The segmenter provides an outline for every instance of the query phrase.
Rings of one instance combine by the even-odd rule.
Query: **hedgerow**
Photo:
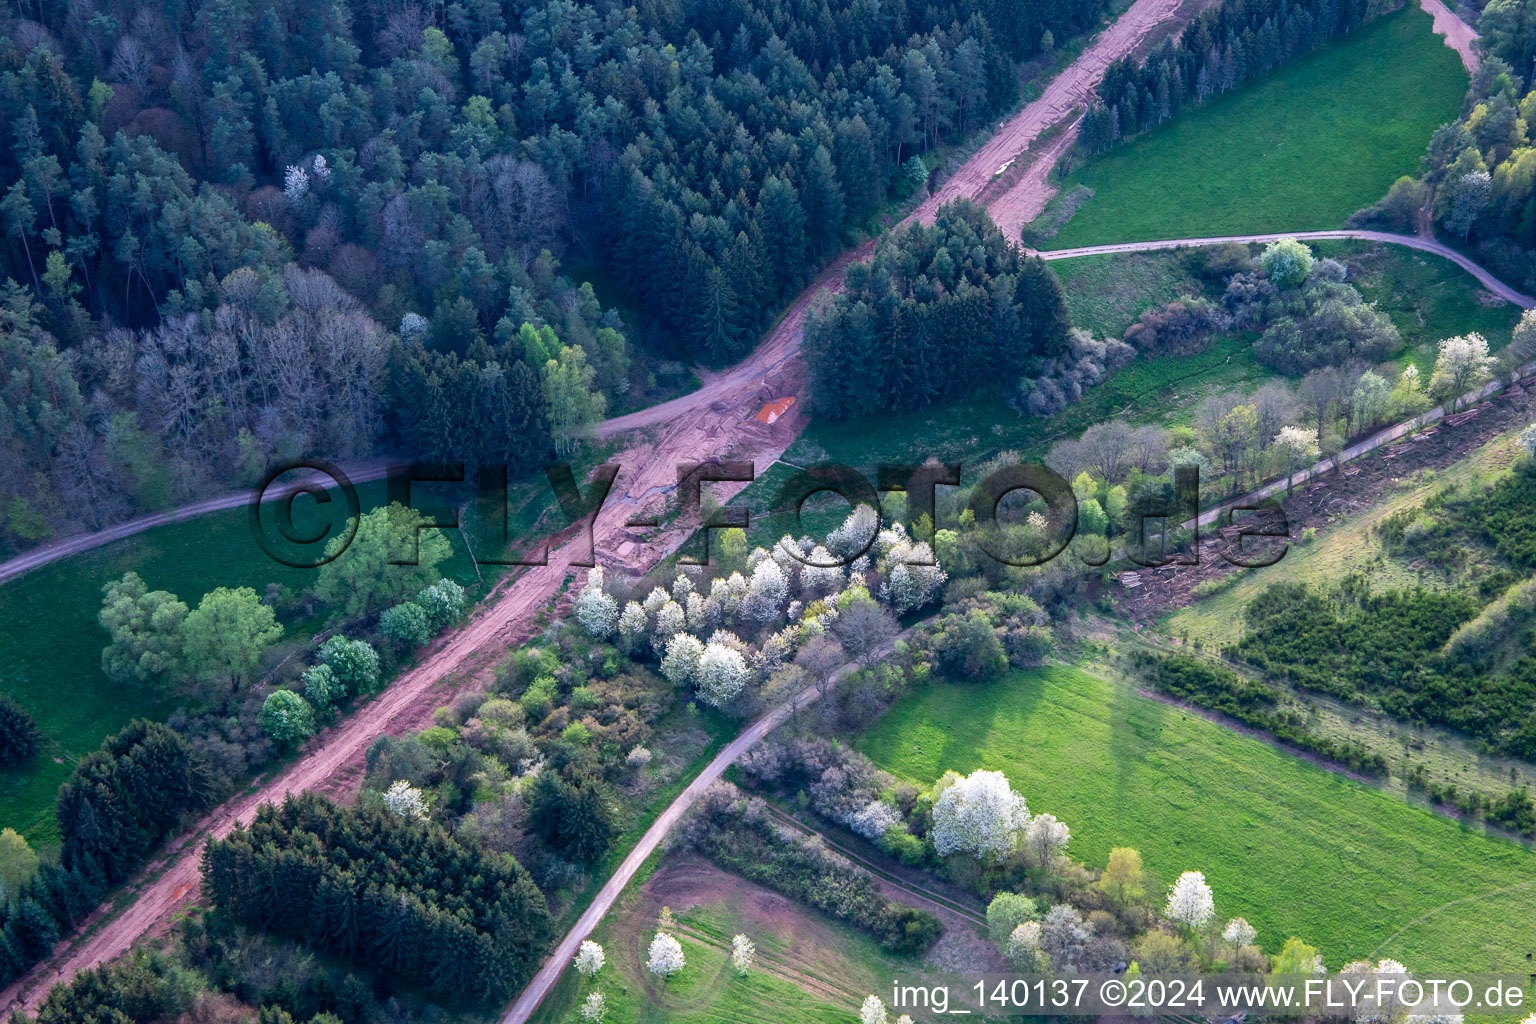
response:
[[[692,846],[719,866],[870,932],[887,949],[902,955],[916,955],[926,951],[937,941],[943,929],[936,915],[897,903],[880,894],[873,878],[826,848],[820,839],[789,831],[771,821],[761,800],[747,797],[728,784],[719,784],[705,794],[685,833]]]
[[[1135,663],[1154,688],[1175,698],[1199,705],[1271,734],[1284,743],[1366,774],[1384,775],[1389,767],[1386,759],[1359,742],[1319,735],[1306,728],[1304,717],[1295,710],[1281,707],[1283,693],[1275,687],[1243,677],[1223,667],[1210,664],[1190,655],[1156,655],[1141,653]]]

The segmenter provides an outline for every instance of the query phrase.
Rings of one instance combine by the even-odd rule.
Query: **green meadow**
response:
[[[871,728],[859,746],[880,765],[921,786],[948,770],[1002,769],[1035,813],[1050,811],[1071,825],[1071,855],[1100,867],[1113,846],[1136,847],[1150,870],[1166,884],[1186,870],[1203,870],[1214,890],[1219,917],[1245,916],[1258,930],[1260,944],[1272,952],[1294,934],[1319,947],[1331,969],[1356,958],[1393,955],[1414,970],[1525,970],[1525,954],[1532,946],[1530,923],[1536,910],[1536,855],[1519,845],[1435,815],[1243,735],[1076,669],[1053,667],[1016,672],[985,686],[936,684],[900,702]]]
[[[1242,89],[1225,94],[1204,107],[1191,109],[1139,138],[1092,160],[1062,181],[1063,190],[1081,184],[1095,192],[1048,245],[1058,249],[1103,243],[1339,227],[1349,214],[1378,200],[1398,176],[1415,173],[1432,131],[1458,114],[1469,81],[1457,55],[1430,28],[1432,19],[1416,5],[1408,5]]]

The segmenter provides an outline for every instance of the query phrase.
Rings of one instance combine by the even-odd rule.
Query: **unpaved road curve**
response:
[[[135,518],[95,532],[74,535],[33,548],[0,564],[0,584],[53,561],[135,535],[148,529],[197,517],[204,514],[247,506],[252,497],[252,490],[243,490],[188,504],[163,512]],[[387,473],[387,463],[376,461],[342,467],[350,482],[357,484],[382,479]],[[285,484],[294,482],[285,478]]]
[[[1094,255],[1141,252],[1186,247],[1210,246],[1228,243],[1267,243],[1286,238],[1303,240],[1352,239],[1400,245],[1431,253],[1449,260],[1469,273],[1490,292],[1502,299],[1525,308],[1536,306],[1536,300],[1507,285],[1465,255],[1431,238],[1367,230],[1342,229],[1174,239],[1106,244],[1059,250],[1042,250],[1034,253],[1047,261]]]
[[[1187,0],[1137,0],[1128,11],[1097,36],[1087,50],[1049,84],[1042,95],[1009,120],[930,197],[905,219],[931,221],[939,205],[959,197],[978,199],[1000,165],[1018,156],[1044,131],[1084,103],[1110,63],[1132,52],[1148,34],[1176,18]],[[787,310],[764,342],[742,363],[718,374],[704,374],[701,389],[676,399],[604,421],[594,428],[595,436],[606,437],[663,423],[717,401],[728,400],[743,386],[762,381],[797,354],[805,314],[827,292],[834,291],[847,264],[872,250],[872,242],[830,264]],[[35,548],[0,565],[0,583],[55,560],[160,526],[210,512],[240,507],[250,498],[246,491],[183,506]],[[989,210],[1010,239],[1039,209],[1032,198],[1044,185],[1044,177],[1076,135],[1069,129],[1038,157],[1023,180],[989,204]],[[386,467],[376,464],[351,476],[355,483],[382,478]],[[1020,208],[1029,212],[1015,224],[1010,218]]]
[[[422,663],[392,684],[384,694],[311,743],[311,753],[248,796],[219,807],[187,835],[169,845],[168,867],[137,891],[130,908],[69,948],[60,960],[49,960],[0,994],[0,1008],[19,1000],[34,1009],[51,985],[116,956],[178,909],[198,888],[201,843],[249,820],[261,803],[281,801],[286,793],[336,786],[336,780],[356,771],[368,746],[379,734],[404,732],[427,717],[441,698],[437,684],[466,665],[481,667],[560,590],[574,555],[572,543],[550,554],[551,566],[526,570],[485,603],[479,616],[427,653]],[[791,442],[799,415],[773,429],[749,421],[761,400],[796,393],[792,363],[799,349],[805,315],[838,282],[847,263],[872,249],[872,243],[830,265],[790,308],[762,345],[742,363],[718,375],[707,375],[700,389],[686,396],[601,423],[593,432],[600,437],[655,427],[660,439],[634,447],[620,456],[622,493],[606,504],[593,528],[596,547],[610,551],[626,535],[625,522],[651,498],[674,490],[677,465],[714,454],[751,457],[761,474]],[[1072,94],[1097,82],[1103,68],[1178,8],[1178,0],[1139,0],[1065,72],[1077,83]],[[137,520],[98,534],[75,538],[69,551],[60,546],[36,552],[13,576],[64,555],[139,532],[152,524]],[[1071,113],[1071,106],[1055,107],[1042,96],[1029,119],[1014,118],[1013,155],[1051,122],[1045,112]],[[991,175],[966,174],[989,158],[977,154],[947,186],[950,195],[978,196]],[[246,497],[234,495],[171,512],[172,521],[215,508],[237,507]],[[546,966],[556,978],[569,956],[552,958]],[[612,899],[593,903],[598,920]],[[1064,94],[1052,84],[1045,96],[1059,98]],[[531,1005],[535,1005],[553,981],[546,982]]]
[[[803,708],[818,698],[818,688],[813,686],[801,692],[794,701],[782,704],[759,719],[718,753],[702,771],[652,824],[559,944],[502,1019],[502,1024],[522,1024],[526,1022],[575,955],[581,941],[591,934],[616,899],[667,834],[710,785],[719,779],[727,767],[785,720],[798,708]]]
[[[132,907],[66,952],[0,995],[0,1007],[26,992],[26,1004],[34,1008],[50,984],[120,954],[139,937],[175,912],[197,889],[201,843],[208,835],[225,835],[235,823],[247,821],[259,805],[305,789],[332,789],[358,769],[367,746],[380,734],[401,733],[419,724],[443,698],[438,685],[452,674],[483,669],[559,590],[579,549],[574,541],[551,553],[549,566],[529,569],[501,587],[476,618],[431,649],[420,664],[393,683],[387,691],[312,743],[312,752],[254,793],[218,808],[194,830],[170,846],[169,867],[138,891]],[[857,254],[848,254],[827,269],[790,309],[763,345],[738,367],[707,378],[698,392],[600,424],[595,433],[602,437],[644,427],[657,428],[657,437],[620,455],[619,493],[605,505],[593,529],[599,551],[611,551],[639,506],[675,488],[677,464],[724,452],[737,459],[751,458],[761,474],[793,439],[793,429],[765,429],[748,421],[761,399],[795,393],[792,364],[805,314]],[[1064,73],[1075,85],[1045,94],[1002,129],[1011,139],[990,151],[985,146],[930,200],[933,209],[950,198],[979,196],[999,164],[1018,154],[1039,132],[1075,110],[1072,104],[1056,105],[1047,98],[1085,97],[1112,60],[1131,51],[1145,35],[1177,14],[1177,0],[1139,0]],[[1374,232],[1311,232],[1296,237],[1356,237],[1404,244],[1453,259],[1499,295],[1528,306],[1533,302],[1503,285],[1464,257],[1432,241]],[[525,1021],[585,934],[578,925],[508,1015],[507,1021]],[[1047,258],[1214,243],[1229,239],[1190,239],[1042,253]],[[581,920],[591,928],[623,886],[616,876]],[[657,842],[686,806],[673,805],[652,827]],[[75,539],[81,551],[117,537]],[[38,564],[63,555],[57,546],[37,553]],[[1005,212],[1019,185],[990,206]],[[237,495],[213,500],[235,508],[247,498]],[[168,514],[177,519],[199,514],[197,505]],[[131,523],[118,527],[123,537],[148,527]],[[1281,235],[1255,235],[1229,240],[1265,242]],[[737,747],[750,731],[719,754],[713,766]],[[932,215],[926,203],[913,216]],[[516,1017],[516,1007],[528,1003],[526,1014]],[[534,993],[546,971],[552,976]]]
[[[1432,16],[1432,32],[1445,36],[1445,43],[1458,53],[1468,74],[1476,72],[1481,56],[1472,44],[1480,35],[1470,26],[1439,0],[1420,0],[1421,8]]]
[[[228,833],[235,824],[248,822],[261,803],[280,802],[286,794],[315,789],[337,791],[353,785],[368,746],[381,734],[399,734],[420,725],[450,694],[439,685],[449,678],[484,672],[560,592],[576,558],[586,555],[586,537],[577,536],[550,551],[547,566],[529,567],[503,582],[469,622],[443,638],[384,692],[312,742],[308,754],[250,794],[220,806],[188,833],[169,844],[165,870],[133,892],[133,902],[126,910],[0,994],[0,1009],[19,999],[33,1010],[51,984],[116,956],[183,905],[198,890],[202,842]],[[621,467],[614,488],[592,526],[594,544],[601,560],[631,534],[626,523],[644,512],[654,513],[676,485],[677,466],[725,450],[733,460],[752,460],[759,474],[775,461],[794,436],[791,429],[767,427],[748,421],[763,391],[793,386],[778,382],[775,370],[752,366],[751,371],[721,375],[729,383],[675,402],[667,421],[616,459]],[[687,536],[677,529],[645,543],[632,557],[647,567]],[[731,493],[728,485],[715,485],[721,496]]]
[[[1111,63],[1134,52],[1147,36],[1178,17],[1186,0],[1138,0],[1123,14],[1095,37],[1091,44],[1030,103],[1008,121],[928,198],[909,217],[931,224],[938,207],[957,198],[977,198],[1005,164],[1019,157],[1045,130],[1083,107]],[[1040,155],[1022,181],[987,205],[989,212],[1006,237],[1015,240],[1021,227],[1039,208],[1020,220],[1016,211],[1030,207],[1034,193],[1055,161],[1049,153]],[[1051,150],[1058,156],[1076,135],[1070,129],[1052,143]],[[1040,182],[1033,182],[1038,169]]]

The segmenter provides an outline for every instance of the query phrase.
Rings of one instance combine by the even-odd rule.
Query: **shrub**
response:
[[[1157,690],[1179,699],[1202,706],[1269,733],[1286,744],[1308,751],[1366,774],[1384,775],[1389,767],[1386,758],[1357,741],[1336,739],[1311,732],[1300,714],[1280,707],[1281,691],[1267,684],[1247,679],[1221,666],[1213,665],[1187,654],[1163,655],[1139,654],[1135,663]]]
[[[466,604],[466,594],[464,588],[455,582],[443,577],[437,583],[422,590],[414,601],[426,612],[433,634],[458,620],[463,615]]]
[[[1127,331],[1124,340],[1139,352],[1150,355],[1192,355],[1204,350],[1214,333],[1223,326],[1221,309],[1209,300],[1184,295],[1171,301],[1162,307],[1145,311]]]
[[[717,783],[703,796],[685,828],[685,839],[702,854],[724,868],[870,932],[885,948],[902,955],[918,955],[931,947],[943,931],[936,915],[896,903],[881,894],[871,877],[827,849],[819,837],[807,837],[771,822],[761,801],[743,796],[729,783]]]
[[[314,734],[315,728],[313,709],[303,697],[292,690],[280,689],[269,694],[263,703],[259,718],[262,730],[278,745],[284,747],[296,746]]]
[[[41,745],[42,734],[31,715],[7,695],[0,695],[0,766],[14,766],[32,758]]]
[[[976,682],[988,681],[997,677],[1007,668],[1008,659],[990,621],[982,611],[974,609],[966,614],[950,614],[940,618],[930,641],[939,671],[950,677]]]
[[[428,612],[418,603],[409,602],[389,608],[381,615],[379,625],[380,633],[398,649],[407,650],[424,645],[431,639],[433,632]]]
[[[1348,286],[1335,286],[1342,294],[1308,295],[1308,309],[1299,317],[1281,316],[1270,323],[1254,347],[1254,354],[1260,362],[1285,374],[1299,375],[1322,366],[1337,366],[1354,359],[1376,362],[1400,348],[1401,340],[1396,328],[1385,314],[1361,303],[1358,292]]]
[[[321,664],[310,668],[303,675],[305,697],[313,707],[324,710],[329,708],[346,697],[346,688],[336,677],[329,665]]]
[[[1313,264],[1313,255],[1309,247],[1293,238],[1284,238],[1269,244],[1260,256],[1260,264],[1267,277],[1282,291],[1300,286],[1310,274]]]
[[[378,655],[374,648],[365,641],[352,639],[339,635],[334,635],[323,644],[318,653],[323,663],[330,667],[336,678],[346,689],[346,693],[353,694],[372,692],[380,683],[380,665]]]

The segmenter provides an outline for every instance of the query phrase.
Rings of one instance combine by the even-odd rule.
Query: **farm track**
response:
[[[890,887],[898,890],[916,900],[933,905],[941,910],[962,918],[978,927],[985,928],[987,923],[984,915],[973,908],[967,907],[943,895],[916,885],[871,862],[859,854],[842,845],[812,826],[770,804],[765,804],[771,817],[777,822],[801,834],[820,838],[827,847],[852,862]]]
[[[311,743],[310,752],[265,784],[217,809],[166,849],[174,851],[146,871],[129,909],[73,942],[61,961],[45,962],[0,995],[0,1006],[35,1008],[50,986],[116,956],[196,899],[202,844],[249,820],[258,806],[310,788],[338,793],[356,786],[367,746],[379,735],[405,733],[427,720],[446,694],[442,683],[485,677],[498,654],[526,637],[538,614],[559,598],[587,545],[578,537],[552,547],[547,565],[526,569],[500,583],[470,622],[439,641],[387,691]],[[702,388],[687,396],[607,421],[594,430],[599,438],[647,427],[659,428],[620,455],[619,499],[607,502],[592,525],[594,551],[611,551],[630,534],[628,523],[641,510],[654,511],[676,487],[676,466],[710,456],[752,461],[760,474],[781,456],[805,422],[800,412],[769,429],[749,419],[762,400],[796,393],[802,371],[796,361],[805,314],[837,286],[843,268],[872,249],[873,242],[831,263],[790,308],[762,345],[736,368],[706,376]],[[1148,35],[1169,25],[1186,10],[1179,0],[1138,0],[1082,54],[905,221],[929,220],[943,201],[980,196],[1002,162],[1014,158],[1045,130],[1076,111],[1112,61],[1133,52]],[[727,746],[658,818],[504,1017],[505,1024],[527,1021],[584,938],[683,813],[733,760],[790,714],[791,704],[766,714]],[[0,583],[50,561],[160,525],[249,501],[244,494],[215,499],[75,538],[0,565]],[[1023,179],[988,206],[1011,237],[1043,204],[1044,176],[1055,161],[1042,152]],[[1372,232],[1311,232],[1295,236],[1371,238],[1431,251],[1457,262],[1502,297],[1528,307],[1536,302],[1506,286],[1465,257],[1434,241]],[[648,568],[683,541],[687,533],[676,528],[643,544],[630,560]],[[1095,251],[1138,251],[1218,241],[1197,238],[1091,248]],[[1069,127],[1051,143],[1063,152],[1075,133]],[[1050,260],[1088,254],[1087,249],[1041,254]],[[1261,241],[1280,236],[1247,236],[1231,240]],[[817,696],[809,690],[797,699],[802,706]],[[717,484],[722,501],[734,488]]]
[[[1232,243],[1266,243],[1288,238],[1303,240],[1360,240],[1399,245],[1431,253],[1451,261],[1470,274],[1491,293],[1504,300],[1525,308],[1536,306],[1536,299],[1526,295],[1506,284],[1462,253],[1430,237],[1358,229],[1338,229],[1170,239],[1105,244],[1057,250],[1040,250],[1032,253],[1048,261],[1088,256],[1155,251],[1188,247],[1202,247]]]
[[[501,582],[470,622],[438,642],[379,697],[310,743],[310,752],[270,781],[213,811],[190,832],[167,844],[170,854],[141,874],[134,900],[124,912],[69,942],[62,959],[50,958],[0,994],[0,1005],[35,1009],[51,985],[115,957],[196,898],[202,845],[250,820],[258,806],[307,789],[345,790],[356,785],[366,747],[380,734],[401,734],[427,720],[444,695],[440,683],[488,672],[497,653],[527,636],[528,624],[561,593],[585,547],[577,537],[550,551],[547,565],[529,568]],[[619,500],[606,503],[592,524],[593,551],[612,551],[630,535],[628,524],[640,510],[654,513],[676,487],[677,466],[711,455],[738,460],[751,459],[760,474],[783,454],[805,421],[799,412],[768,428],[749,419],[762,400],[796,392],[800,370],[796,361],[805,314],[837,285],[846,264],[872,250],[873,242],[834,261],[787,311],[762,345],[736,368],[708,376],[693,394],[599,424],[599,438],[647,427],[657,429],[620,456]],[[1179,0],[1138,0],[1000,133],[966,162],[931,201],[914,212],[908,221],[925,217],[950,198],[978,195],[993,175],[986,169],[999,148],[1014,156],[1051,124],[1075,112],[1067,99],[1084,97],[1112,61],[1131,52],[1148,33],[1173,19],[1180,10]],[[658,819],[508,1012],[507,1022],[524,1022],[553,984],[581,939],[596,925],[625,884],[693,800],[737,756],[789,712],[781,706],[735,739]],[[45,551],[12,568],[11,577],[54,559],[150,528],[142,519]],[[668,540],[633,553],[630,560],[648,567],[683,540],[680,530]],[[198,514],[202,503],[167,514],[178,519]],[[213,501],[234,508],[248,498],[238,494]],[[734,491],[730,485],[716,485],[723,501]]]

